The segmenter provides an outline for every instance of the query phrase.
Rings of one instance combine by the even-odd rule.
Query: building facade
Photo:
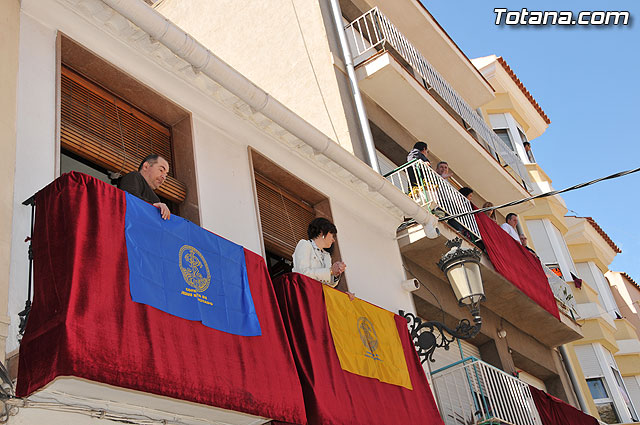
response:
[[[327,217],[338,227],[339,243],[332,257],[348,264],[338,288],[392,312],[403,311],[453,327],[471,315],[460,306],[448,280],[436,263],[448,251],[444,243],[459,236],[464,248],[482,247],[479,226],[471,214],[439,221],[489,202],[497,205],[549,190],[551,183],[524,144],[542,134],[551,122],[502,58],[491,57],[470,61],[419,2],[365,1],[356,0],[238,4],[231,2],[161,0],[157,2],[102,0],[27,0],[2,2],[7,60],[0,69],[3,77],[3,154],[9,200],[0,230],[7,276],[0,280],[0,302],[8,311],[0,314],[10,373],[16,368],[20,347],[20,315],[30,294],[30,269],[25,240],[31,230],[31,209],[22,202],[67,171],[81,171],[110,184],[119,175],[134,170],[147,152],[159,152],[169,160],[171,172],[158,194],[179,215],[264,257],[272,278],[290,271],[296,241],[306,238],[306,224],[315,217]],[[602,260],[574,261],[564,203],[558,198],[526,202],[506,211],[498,210],[496,220],[503,224],[507,211],[522,216],[520,229],[544,263],[559,319],[503,276],[484,253],[479,263],[486,295],[481,307],[483,325],[478,335],[437,350],[424,367],[445,423],[476,423],[491,419],[515,423],[540,424],[528,387],[532,385],[577,407],[587,383],[576,389],[560,346],[584,343],[586,312],[572,302],[571,276],[610,264],[608,250]],[[138,394],[129,402],[130,389],[86,386],[72,378],[64,388],[48,387],[10,419],[16,423],[89,423],[89,416],[135,421],[143,414],[157,422],[196,423],[266,423],[271,419],[201,406],[189,415],[189,403],[173,399],[169,413],[158,395]],[[616,319],[604,319],[612,344],[599,345],[604,364],[615,354],[634,355],[615,348]],[[417,141],[427,141],[430,165],[406,160]],[[639,374],[621,364],[618,375],[625,380]],[[481,371],[492,379],[469,382],[470,372]],[[409,278],[420,282],[413,292],[401,283]],[[627,405],[621,396],[612,400],[620,413]],[[593,417],[601,411],[598,399],[588,406]],[[436,173],[437,165],[445,161],[451,175]],[[526,404],[523,422],[511,418]],[[474,189],[469,198],[458,191],[463,187]],[[616,301],[609,291],[600,305]],[[570,366],[580,367],[574,350]],[[454,388],[463,396],[448,396]],[[619,341],[630,336],[620,330]]]

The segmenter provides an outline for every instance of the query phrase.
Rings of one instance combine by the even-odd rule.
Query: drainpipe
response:
[[[405,216],[414,218],[418,223],[424,226],[424,231],[427,237],[433,239],[438,238],[437,218],[428,211],[420,206],[378,173],[260,88],[219,58],[188,34],[141,0],[101,0],[106,4],[140,28],[175,54],[193,66],[194,70],[199,71],[222,86],[249,105],[253,110],[262,114],[288,131],[313,149],[316,153],[324,155],[365,183],[370,191],[379,193],[401,211]]]
[[[578,380],[572,365],[569,360],[569,357],[565,345],[561,345],[558,347],[560,353],[571,382],[579,404],[581,409],[584,413],[589,414],[586,401],[583,395],[579,385]]]
[[[344,29],[344,25],[342,19],[342,15],[339,3],[339,0],[330,0],[331,10],[345,64],[353,98],[354,100],[359,122],[363,136],[369,162],[371,168],[380,173],[374,142],[365,108],[359,88],[352,57]]]

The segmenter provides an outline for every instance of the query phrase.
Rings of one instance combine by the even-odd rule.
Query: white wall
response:
[[[17,336],[19,320],[17,313],[23,309],[27,295],[28,270],[27,245],[24,240],[30,233],[30,207],[25,207],[21,203],[50,182],[55,177],[56,146],[55,139],[56,130],[55,87],[56,72],[55,45],[56,31],[43,25],[28,16],[21,14],[18,87],[17,136],[13,226],[10,278],[9,308],[8,313],[11,319],[7,344],[7,353],[17,349]]]
[[[399,287],[405,276],[394,232],[399,221],[384,208],[357,192],[315,162],[295,153],[236,114],[224,108],[209,97],[152,60],[52,0],[24,0],[20,41],[20,59],[18,103],[18,151],[16,161],[14,216],[14,236],[12,244],[10,313],[12,318],[8,351],[17,348],[17,313],[24,307],[28,266],[24,237],[28,234],[30,209],[19,204],[55,178],[55,164],[60,151],[56,142],[55,61],[56,28],[92,51],[192,113],[197,182],[203,227],[257,252],[261,247],[253,195],[247,146],[251,146],[330,198],[335,223],[339,230],[341,254],[348,266],[347,277],[351,288],[358,296],[395,312],[399,309],[414,311],[410,295]]]

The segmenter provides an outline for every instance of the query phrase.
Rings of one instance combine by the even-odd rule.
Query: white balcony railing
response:
[[[541,421],[528,385],[516,378],[496,368],[473,357],[470,357],[432,372],[432,377],[434,389],[442,417],[446,425],[502,424],[523,425],[541,425]]]
[[[472,204],[463,195],[432,169],[423,161],[416,159],[388,173],[384,176],[398,188],[412,198],[415,202],[431,211],[438,216],[453,215],[473,211]],[[480,233],[474,215],[470,214],[455,219],[450,224],[455,228],[463,233],[467,231],[479,241]]]
[[[542,268],[546,275],[555,298],[566,308],[566,312],[575,320],[579,318],[579,315],[577,311],[577,304],[572,292],[570,285],[550,269],[542,263]]]
[[[354,63],[359,64],[379,51],[385,51],[390,47],[422,78],[427,90],[434,90],[460,117],[464,122],[466,128],[472,130],[480,140],[478,141],[485,146],[500,162],[500,159],[514,171],[520,178],[523,186],[530,192],[533,188],[525,166],[515,152],[503,142],[500,138],[487,124],[449,84],[395,26],[386,16],[379,11],[377,7],[367,12],[345,27],[346,34],[353,49]]]

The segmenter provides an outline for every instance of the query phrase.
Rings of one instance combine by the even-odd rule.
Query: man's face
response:
[[[439,165],[438,164],[436,172],[440,175],[447,174],[449,170],[448,168],[448,164],[444,163]]]
[[[517,216],[513,216],[508,220],[508,224],[510,224],[514,229],[517,228],[518,221],[518,217]]]
[[[426,148],[421,151],[420,152],[425,156],[427,155],[428,149]]]
[[[155,190],[162,185],[166,178],[169,170],[169,165],[167,161],[163,158],[159,157],[155,163],[151,164],[147,161],[143,166],[140,172],[143,176],[151,188]]]

